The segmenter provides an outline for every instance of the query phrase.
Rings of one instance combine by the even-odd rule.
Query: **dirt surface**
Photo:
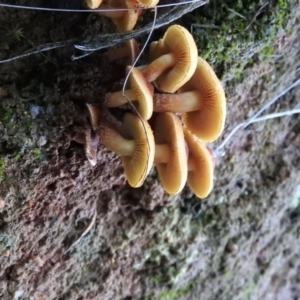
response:
[[[237,132],[225,148],[225,155],[216,159],[215,189],[206,200],[196,199],[187,187],[180,195],[172,196],[165,194],[153,169],[142,188],[132,189],[127,185],[119,157],[99,145],[96,166],[92,168],[85,156],[83,146],[72,140],[89,126],[85,103],[101,103],[106,92],[118,89],[126,71],[121,63],[108,63],[103,50],[78,61],[69,60],[74,51],[72,47],[47,52],[0,65],[0,300],[23,299],[29,300],[56,299],[264,299],[300,299],[300,148],[300,124],[298,115],[257,123]],[[273,43],[274,53],[268,58],[251,51],[252,64],[244,70],[243,79],[238,82],[224,81],[228,102],[228,118],[223,140],[234,126],[248,118],[265,103],[297,79],[300,74],[300,11],[295,2],[287,26],[278,33]],[[0,60],[23,52],[35,45],[77,37],[95,31],[112,32],[111,24],[99,16],[87,14],[72,14],[0,8]],[[292,109],[300,102],[300,88],[296,87],[272,106],[268,112]],[[118,118],[122,113],[113,109],[112,114]],[[210,147],[216,150],[221,140]]]

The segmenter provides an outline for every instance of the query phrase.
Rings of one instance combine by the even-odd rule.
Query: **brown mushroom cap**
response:
[[[187,179],[187,156],[185,143],[181,121],[175,114],[169,113],[161,113],[156,116],[154,123],[155,151],[155,156],[154,160],[162,184],[167,193],[172,194],[178,194],[183,188]]]
[[[191,133],[188,129],[184,128],[184,134],[185,140],[189,149],[188,166],[189,170],[187,180],[188,184],[197,197],[204,198],[208,196],[211,191],[213,187],[214,169],[214,162],[211,153],[205,144],[201,143],[196,136]]]
[[[86,139],[84,144],[85,154],[92,166],[95,166],[97,162],[97,150],[99,142],[99,136],[95,134],[96,133],[92,130],[89,130],[86,134],[85,139]]]
[[[86,105],[88,109],[90,122],[92,129],[95,130],[99,125],[101,121],[101,112],[99,108],[95,105],[87,103]]]
[[[73,138],[73,140],[78,143],[83,144],[86,156],[92,166],[95,166],[97,163],[97,150],[99,142],[99,136],[95,134],[95,132],[90,128],[85,130],[83,131],[85,132],[77,133]]]
[[[140,70],[136,68],[132,68],[129,79],[131,89],[125,90],[125,94],[128,99],[133,102],[140,114],[143,119],[148,120],[152,116],[153,108],[153,87],[145,78],[142,74]],[[122,91],[118,92],[106,94],[105,99],[105,103],[107,107],[117,107],[121,105],[126,104],[128,101],[123,95]],[[127,73],[130,69],[130,67],[127,67]]]
[[[199,57],[197,67],[195,72],[191,79],[180,89],[180,92],[185,92],[195,90],[199,91],[201,101],[200,102],[200,109],[197,111],[192,111],[183,115],[183,119],[187,127],[200,139],[205,142],[211,142],[217,139],[223,131],[226,117],[226,99],[224,90],[220,81],[209,64],[203,59]]]
[[[125,174],[127,178],[129,184],[133,187],[138,187],[142,185],[146,177],[149,173],[153,165],[155,149],[155,144],[153,134],[151,129],[148,123],[135,115],[127,113],[124,118],[122,127],[121,132],[122,136],[127,139],[133,139],[135,142],[135,146],[133,154],[130,156],[122,156],[122,161],[124,168]]]
[[[172,25],[167,30],[163,38],[163,49],[166,49],[167,53],[154,60],[142,71],[148,81],[152,82],[155,81],[156,86],[161,90],[165,92],[172,93],[176,91],[190,79],[196,68],[198,52],[195,42],[191,34],[184,28],[178,25]]]

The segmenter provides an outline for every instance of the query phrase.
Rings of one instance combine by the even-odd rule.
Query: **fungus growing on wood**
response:
[[[130,186],[134,187],[138,187],[142,185],[146,177],[150,171],[153,165],[155,146],[153,134],[151,129],[148,123],[137,116],[130,113],[125,114],[121,128],[119,129],[102,115],[98,108],[93,105],[89,105],[88,107],[92,115],[95,122],[99,124],[94,124],[95,130],[100,137],[100,141],[105,147],[121,156],[125,174]]]
[[[132,101],[135,106],[143,119],[148,120],[152,116],[153,108],[153,93],[154,89],[152,85],[148,82],[142,74],[140,70],[134,67],[131,72],[129,77],[130,89],[126,89],[124,93],[126,97],[124,97],[122,91],[111,93],[106,94],[105,99],[105,105],[108,107],[117,107],[122,105],[128,103],[127,97],[130,101]],[[127,73],[130,69],[130,67],[127,67]]]
[[[154,124],[155,152],[154,160],[163,188],[170,194],[178,194],[183,188],[187,179],[187,159],[186,146],[181,121],[175,114],[169,113],[162,113],[155,116]]]
[[[188,129],[184,128],[184,136],[189,150],[188,161],[188,175],[187,180],[188,184],[197,197],[204,198],[208,196],[211,191],[213,187],[214,169],[214,161],[211,153],[207,146],[199,141],[196,136],[191,133]]]
[[[161,90],[165,92],[172,93],[176,91],[190,79],[195,71],[197,63],[198,51],[194,40],[191,34],[184,28],[178,25],[174,25],[169,27],[164,35],[162,48],[165,49],[166,53],[152,61],[149,65],[141,68],[144,75],[149,82],[155,81],[155,85]]]
[[[156,112],[176,112],[183,113],[183,120],[187,127],[200,139],[205,142],[211,142],[217,139],[220,135],[224,128],[226,113],[226,100],[224,90],[221,83],[208,63],[203,59],[199,57],[197,67],[195,72],[191,79],[180,89],[178,94],[155,94],[153,97],[153,110]]]

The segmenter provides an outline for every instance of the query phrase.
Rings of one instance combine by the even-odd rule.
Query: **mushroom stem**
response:
[[[175,65],[177,61],[176,57],[173,53],[169,53],[161,56],[152,62],[147,66],[145,68],[141,66],[141,70],[146,79],[150,82],[152,82],[156,80],[165,70]]]
[[[202,98],[200,93],[196,91],[187,92],[178,94],[154,94],[153,101],[153,110],[156,112],[175,112],[182,113],[199,110],[201,107],[201,102],[202,104],[201,98]]]
[[[166,144],[155,144],[155,151],[154,162],[157,163],[167,163],[169,161],[170,155],[170,149],[168,145]]]
[[[117,107],[122,105],[128,103],[127,97],[130,101],[135,101],[137,97],[135,93],[132,89],[129,89],[124,91],[124,93],[126,97],[123,96],[123,92],[121,91],[106,94],[105,99],[105,105],[108,107]]]
[[[130,156],[133,154],[135,147],[135,142],[132,140],[128,140],[122,137],[121,135],[116,128],[110,124],[106,123],[103,127],[102,125],[99,131],[98,129],[99,136],[100,134],[100,140],[106,148],[122,156]]]

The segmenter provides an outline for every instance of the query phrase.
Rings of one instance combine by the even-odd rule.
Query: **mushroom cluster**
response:
[[[172,25],[167,30],[162,39],[150,45],[149,56],[149,64],[138,67],[126,67],[129,73],[129,84],[124,91],[105,94],[104,104],[107,108],[123,106],[130,100],[139,114],[138,116],[132,112],[126,112],[121,126],[117,125],[107,117],[104,110],[95,105],[88,105],[92,129],[104,146],[120,155],[128,182],[133,187],[140,187],[155,164],[162,186],[168,194],[178,194],[187,183],[196,196],[202,198],[207,197],[213,187],[214,169],[214,159],[206,143],[215,141],[220,135],[223,130],[226,116],[226,100],[223,88],[219,80],[210,66],[205,60],[198,56],[198,50],[191,34],[184,28],[178,25]],[[91,155],[91,151],[85,150],[87,154]],[[89,161],[94,162],[95,158]]]

